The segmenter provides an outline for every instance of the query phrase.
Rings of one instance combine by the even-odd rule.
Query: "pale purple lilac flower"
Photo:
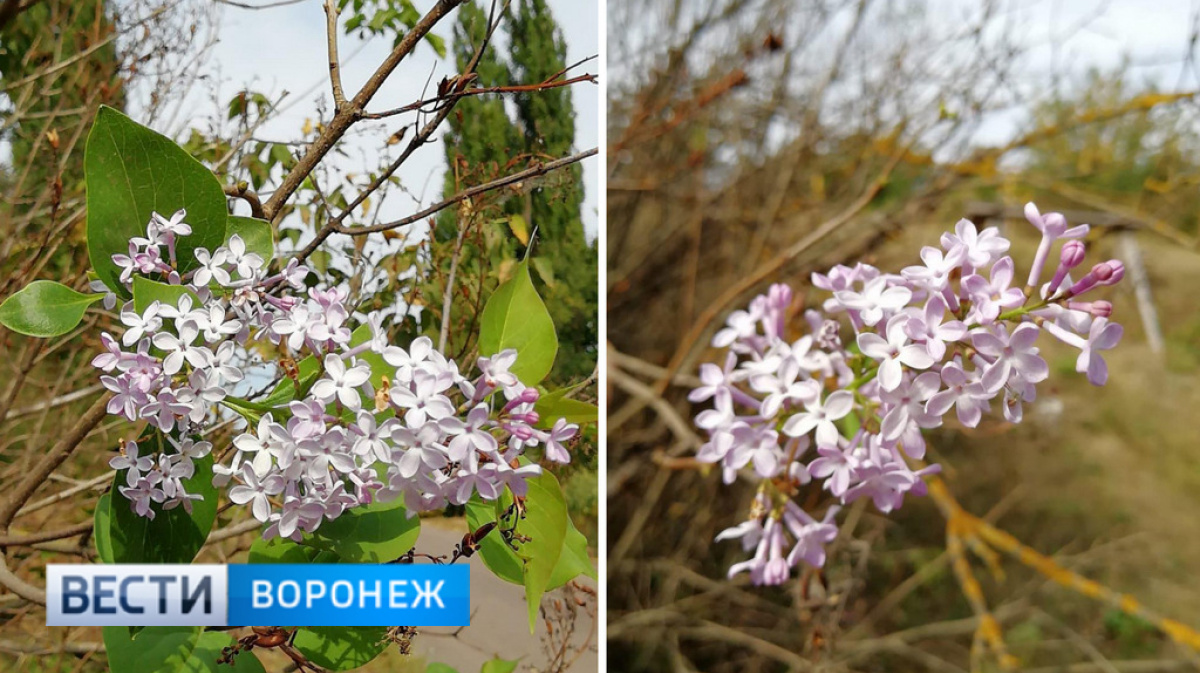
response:
[[[866,497],[883,513],[901,506],[906,496],[926,493],[924,478],[940,469],[915,463],[925,455],[924,430],[942,425],[952,408],[961,426],[976,427],[998,399],[1005,420],[1018,423],[1050,371],[1036,344],[1043,330],[1080,350],[1076,368],[1097,385],[1107,380],[1107,367],[1100,353],[1118,345],[1122,328],[1110,322],[1113,304],[1102,299],[1077,300],[1078,295],[1119,282],[1125,269],[1116,259],[1100,263],[1074,283],[1068,273],[1084,260],[1086,225],[1070,228],[1059,213],[1041,214],[1031,203],[1026,215],[1042,237],[1026,291],[1012,286],[1017,272],[1008,241],[994,226],[981,231],[964,219],[941,238],[941,247],[922,247],[920,263],[892,276],[866,264],[838,265],[825,274],[813,274],[812,285],[833,295],[823,302],[824,311],[806,310],[802,320],[790,315],[792,290],[778,284],[732,315],[713,339],[713,346],[728,351],[714,363],[700,365],[701,383],[688,398],[703,406],[694,422],[707,436],[695,455],[698,461],[720,466],[725,484],[741,477],[759,485],[748,519],[718,535],[717,540],[739,539],[753,557],[731,567],[731,575],[746,571],[756,585],[785,582],[796,562],[819,566],[825,562],[825,546],[838,535],[834,519],[840,506]],[[794,493],[810,482],[836,500],[820,522],[802,510]],[[1061,245],[1059,265],[1050,281],[1034,293],[1041,269],[1056,245]]]
[[[129,440],[110,466],[127,473],[119,492],[139,515],[153,518],[157,509],[190,508],[200,496],[186,491],[187,482],[197,477],[197,462],[213,454],[213,445],[200,436],[208,424],[235,412],[248,414],[248,427],[234,436],[228,458],[212,466],[212,482],[266,525],[263,536],[298,539],[357,506],[401,498],[412,513],[478,498],[495,501],[506,488],[519,497],[528,493],[528,482],[542,473],[539,464],[519,462],[527,449],[541,446],[548,461],[569,462],[568,444],[579,428],[563,419],[541,419],[535,408],[540,392],[524,385],[512,371],[519,358],[509,349],[477,360],[478,375],[468,377],[424,336],[402,347],[389,343],[380,315],[365,316],[371,339],[353,347],[348,293],[342,288],[305,287],[310,270],[292,259],[281,274],[265,278],[265,261],[236,236],[214,250],[196,250],[198,269],[182,275],[161,261],[163,245],[173,261],[175,242],[191,233],[181,211],[169,219],[155,215],[144,236],[130,243],[129,255],[114,255],[128,289],[137,274],[187,290],[175,304],[153,302],[140,312],[128,301],[119,312],[125,331],[120,340],[102,334],[103,352],[93,360],[105,387],[115,393],[107,406],[109,413],[149,422],[152,432],[166,436],[165,450],[142,456],[143,446]],[[254,347],[257,339],[287,350],[297,361],[310,356],[320,364],[316,381],[298,397],[260,414],[252,402],[232,398],[233,385],[248,379],[246,369],[262,362]],[[788,293],[777,292],[756,309],[780,327]],[[371,383],[374,374],[389,382],[389,395],[379,395]]]

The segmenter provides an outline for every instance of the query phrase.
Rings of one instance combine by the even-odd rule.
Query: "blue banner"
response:
[[[239,626],[262,625],[310,626],[460,626],[470,624],[470,568],[465,565],[360,564],[146,565],[51,565],[47,567],[47,625],[94,626]]]
[[[441,565],[259,564],[229,566],[228,583],[229,589],[228,620],[231,625],[371,626],[379,625],[460,626],[469,624],[470,609],[469,566]]]

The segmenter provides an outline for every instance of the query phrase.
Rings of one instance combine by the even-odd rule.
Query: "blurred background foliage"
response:
[[[609,360],[608,514],[609,660],[615,671],[696,671],[790,670],[935,671],[996,670],[999,662],[974,650],[977,620],[946,561],[946,523],[930,498],[913,500],[894,516],[861,510],[820,573],[807,573],[780,591],[722,577],[742,554],[734,543],[713,544],[716,532],[743,520],[750,495],[687,460],[699,444],[686,397],[698,364],[715,356],[706,344],[727,314],[773,281],[793,284],[801,307],[823,300],[808,284],[811,272],[860,260],[888,269],[901,269],[961,217],[1004,228],[1019,266],[1027,264],[1038,241],[1019,211],[1026,200],[1096,226],[1088,241],[1096,259],[1129,258],[1131,248],[1145,260],[1147,302],[1128,281],[1110,297],[1126,330],[1108,387],[1096,389],[1075,373],[1069,349],[1046,347],[1054,376],[1020,427],[993,418],[973,431],[949,424],[928,436],[951,491],[968,511],[992,521],[1041,553],[1193,627],[1200,624],[1200,593],[1195,589],[1200,468],[1190,410],[1200,403],[1197,230],[1198,125],[1195,8],[1181,2],[1154,5],[1180,19],[1179,43],[1136,44],[1156,57],[1115,63],[1070,46],[1090,36],[1128,46],[1141,3],[880,2],[839,0],[727,0],[684,2],[609,1],[607,285]],[[971,559],[1020,671],[1195,671],[1196,653],[1171,641],[1155,625],[1070,591],[1006,557],[1003,579]],[[828,494],[803,493],[803,504],[821,510]],[[1163,335],[1160,349],[1146,329],[1152,322]]]

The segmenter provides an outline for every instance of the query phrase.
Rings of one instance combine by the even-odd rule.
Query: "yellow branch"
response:
[[[981,619],[981,631],[984,623],[996,624],[994,620],[985,620],[979,606],[986,612],[980,588],[971,571],[963,550],[963,539],[976,538],[981,546],[990,545],[1011,556],[1055,583],[1088,597],[1107,603],[1127,614],[1149,622],[1177,643],[1200,653],[1200,632],[1185,624],[1162,616],[1144,606],[1133,596],[1119,592],[1064,568],[1052,559],[1025,545],[1008,533],[965,511],[953,496],[941,478],[934,476],[928,478],[929,492],[947,520],[948,550],[954,557],[955,570],[966,597]],[[991,636],[986,632],[981,634],[991,643]],[[992,645],[993,652],[1000,658],[1000,652]]]

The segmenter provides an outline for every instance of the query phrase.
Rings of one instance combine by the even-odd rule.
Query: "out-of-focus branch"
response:
[[[216,0],[218,3],[248,10],[263,10],[300,3],[306,0],[277,0],[259,5],[254,5],[234,0]]]
[[[30,546],[34,544],[77,536],[92,530],[94,522],[88,521],[62,529],[22,535],[6,535],[0,536],[0,547],[13,546]]]
[[[887,184],[889,177],[904,154],[898,152],[894,155],[880,175],[874,180],[858,199],[836,216],[826,222],[749,275],[741,279],[718,297],[700,316],[686,335],[669,364],[666,373],[654,387],[656,394],[662,395],[691,353],[694,346],[715,319],[730,305],[745,293],[760,285],[764,280],[771,277],[797,256],[813,246],[861,212]]]
[[[16,513],[54,470],[65,461],[91,430],[95,428],[107,414],[107,405],[113,393],[107,393],[94,402],[92,406],[80,416],[75,424],[26,475],[24,479],[13,488],[0,506],[0,534],[6,533]]]

